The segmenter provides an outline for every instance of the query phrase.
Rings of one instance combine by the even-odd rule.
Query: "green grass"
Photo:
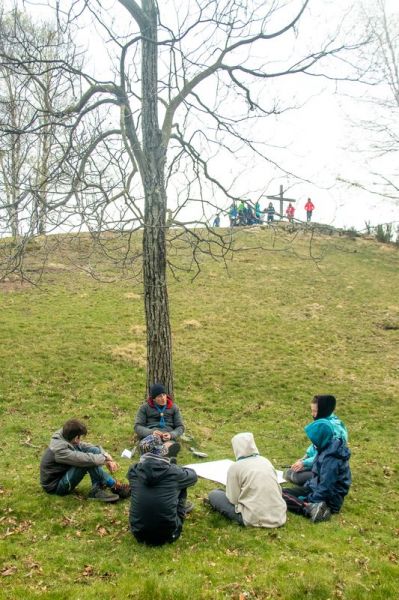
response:
[[[202,479],[189,493],[197,508],[188,518],[181,539],[172,546],[154,549],[138,546],[127,527],[128,501],[107,507],[86,501],[90,481],[83,481],[76,494],[62,499],[45,495],[38,484],[38,463],[52,432],[73,415],[88,421],[89,439],[100,443],[117,456],[132,443],[132,423],[144,392],[144,318],[140,283],[125,279],[103,285],[73,268],[67,250],[54,249],[40,287],[19,287],[9,282],[0,289],[1,314],[0,377],[1,446],[0,497],[0,598],[103,599],[138,598],[161,600],[234,598],[238,600],[272,598],[287,600],[344,598],[350,600],[396,598],[399,554],[397,515],[398,509],[398,340],[399,336],[398,249],[361,239],[314,238],[311,252],[324,258],[319,264],[309,259],[309,236],[303,234],[290,246],[280,231],[275,239],[266,229],[255,234],[242,233],[239,244],[253,249],[235,254],[226,271],[221,264],[208,258],[202,263],[202,273],[193,283],[183,274],[179,282],[170,278],[170,300],[174,347],[175,395],[185,418],[187,432],[212,459],[231,457],[230,436],[240,431],[252,430],[261,452],[280,468],[299,457],[307,445],[302,427],[310,420],[309,402],[315,393],[334,393],[338,400],[337,413],[349,427],[353,484],[341,513],[328,522],[315,525],[291,514],[285,527],[277,530],[240,529],[202,506],[201,499],[214,485]],[[85,264],[81,250],[89,254],[89,242],[83,238],[74,242],[73,263]],[[186,265],[189,257],[181,246],[174,259]],[[96,258],[110,279],[113,267]],[[193,462],[187,447],[183,449],[181,462]],[[122,477],[128,469],[128,461],[120,459]],[[272,242],[277,252],[268,251]]]

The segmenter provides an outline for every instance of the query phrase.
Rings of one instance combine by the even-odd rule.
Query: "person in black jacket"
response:
[[[140,440],[152,434],[158,435],[165,444],[168,449],[168,457],[176,456],[180,449],[180,444],[176,441],[184,433],[184,425],[179,408],[167,394],[164,386],[157,382],[150,387],[148,400],[139,408],[135,419],[134,430]]]
[[[197,481],[197,475],[193,469],[181,467],[172,463],[166,456],[167,450],[166,446],[158,435],[149,435],[140,442],[140,451],[142,455],[139,462],[131,466],[127,474],[131,487],[131,501],[129,521],[131,531],[138,542],[150,545],[161,545],[174,542],[180,537],[182,531],[184,518],[189,511],[186,501],[187,497],[187,487],[194,485]]]
[[[334,439],[334,429],[329,419],[318,419],[305,427],[306,434],[317,450],[317,455],[312,467],[312,477],[301,487],[283,488],[283,497],[287,504],[288,510],[309,517],[314,522],[328,520],[333,512],[338,514],[351,485],[351,473],[349,465],[350,452],[344,439]]]

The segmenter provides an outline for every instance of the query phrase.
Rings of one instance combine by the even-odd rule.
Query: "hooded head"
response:
[[[336,405],[336,398],[332,395],[316,395],[313,399],[312,404],[317,405],[317,411],[315,419],[324,419],[330,416],[334,412]]]
[[[248,432],[236,434],[231,441],[236,460],[250,456],[255,454],[258,455],[259,453],[257,446],[256,446],[253,434]]]
[[[139,445],[140,453],[143,454],[150,453],[156,456],[163,457],[168,453],[168,449],[162,441],[160,437],[157,435],[150,434],[141,440]]]
[[[304,428],[307,435],[310,440],[316,448],[320,451],[327,447],[333,439],[334,430],[329,420],[325,419],[318,419],[313,422],[309,424]]]

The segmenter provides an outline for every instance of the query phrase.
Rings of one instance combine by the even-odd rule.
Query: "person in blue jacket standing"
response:
[[[332,395],[315,395],[311,403],[311,409],[312,417],[316,420],[323,418],[329,420],[333,428],[333,437],[336,439],[342,439],[348,443],[348,433],[345,425],[334,413],[336,405],[336,398]],[[312,477],[312,466],[317,454],[317,450],[312,443],[307,449],[304,456],[291,465],[284,473],[284,478],[288,481],[297,485],[304,485],[306,481]]]
[[[318,419],[304,428],[308,437],[317,450],[317,454],[312,467],[312,477],[302,487],[283,488],[283,497],[286,502],[289,511],[308,517],[314,522],[328,520],[333,512],[338,514],[351,485],[351,473],[349,465],[350,453],[345,441],[341,439],[334,439],[334,431],[331,422],[327,419]]]

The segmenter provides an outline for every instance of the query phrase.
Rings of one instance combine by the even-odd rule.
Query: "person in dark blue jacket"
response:
[[[309,517],[313,522],[328,520],[332,513],[338,513],[349,490],[351,483],[351,474],[349,464],[350,452],[344,439],[334,439],[334,429],[329,419],[318,419],[304,428],[308,437],[317,449],[317,455],[312,467],[312,478],[305,483],[303,487],[287,488],[283,489],[283,497],[287,504],[288,510]]]

